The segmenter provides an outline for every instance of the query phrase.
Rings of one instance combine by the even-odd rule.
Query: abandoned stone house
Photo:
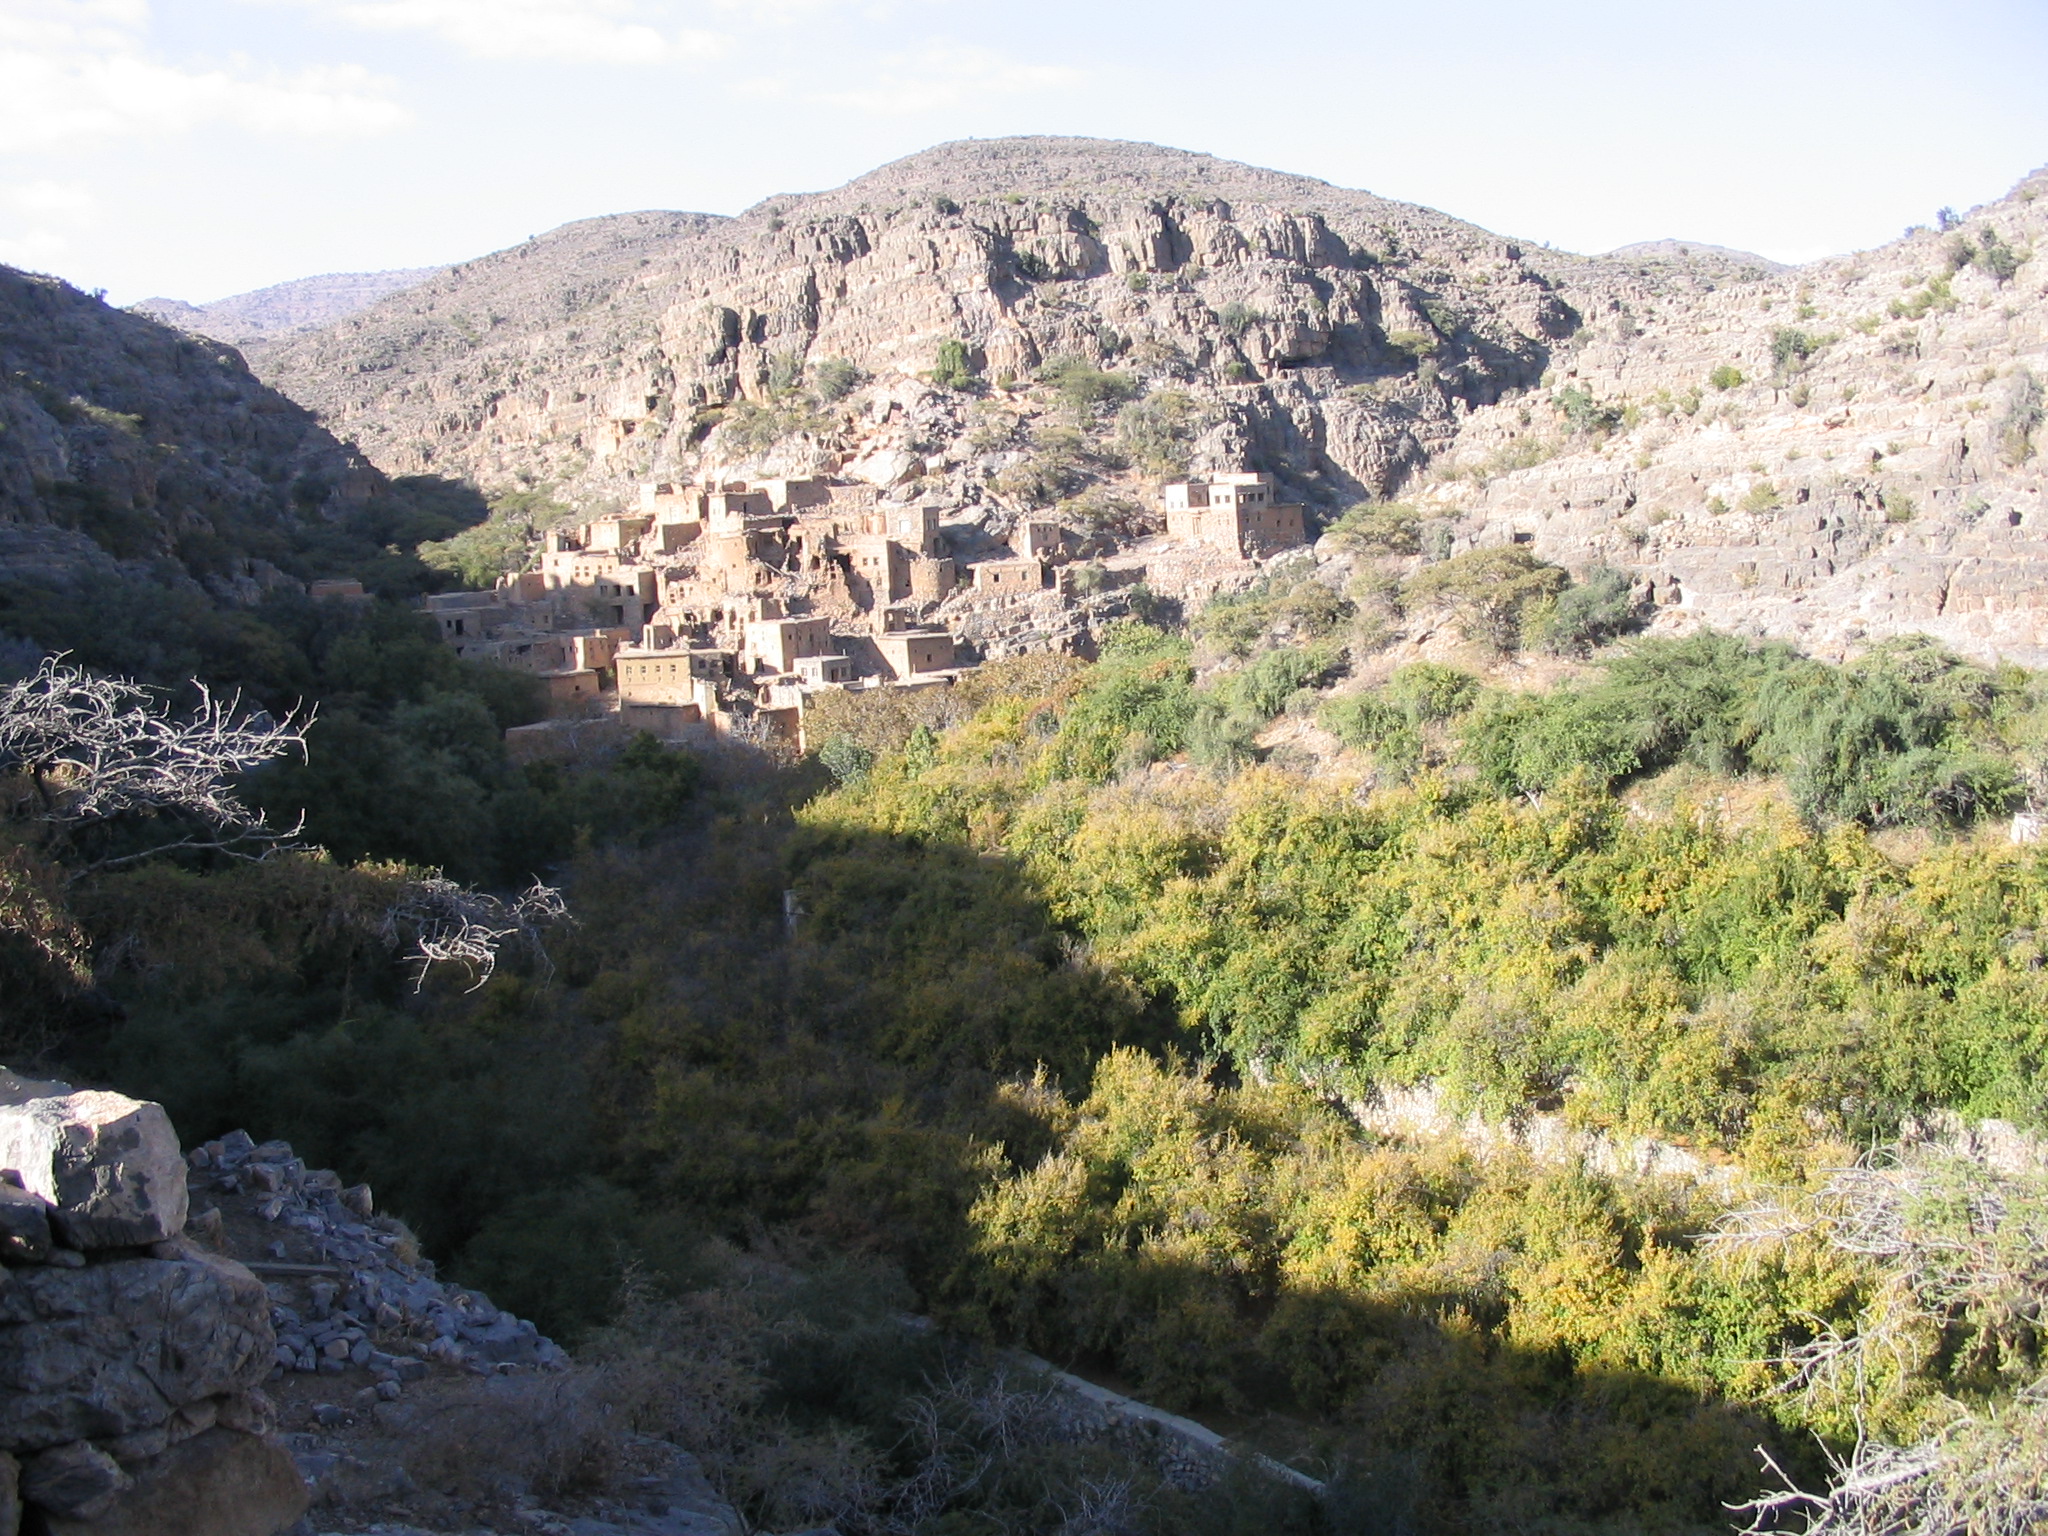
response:
[[[954,592],[959,579],[935,505],[883,503],[874,487],[793,478],[698,487],[659,482],[641,486],[636,506],[545,533],[535,569],[506,576],[489,592],[439,594],[422,602],[448,643],[463,655],[540,674],[561,715],[580,716],[607,690],[613,710],[668,733],[685,727],[756,734],[797,729],[805,698],[818,690],[875,682],[939,682],[960,664],[954,636],[931,622],[931,611]],[[1000,593],[1042,590],[1047,559],[1063,537],[1056,523],[1021,526],[1012,542],[1026,551],[1014,560],[984,563],[976,585]]]
[[[1279,501],[1272,476],[1260,473],[1233,473],[1165,484],[1162,490],[1168,537],[1179,542],[1209,546],[1240,558],[1250,558],[1300,546],[1307,541],[1303,507]]]
[[[1037,558],[1013,558],[981,561],[972,566],[973,588],[977,594],[994,594],[1018,592],[1035,592],[1045,588],[1047,567]]]
[[[798,660],[824,657],[832,650],[832,637],[829,620],[823,617],[811,616],[767,619],[746,624],[742,666],[747,673],[794,674]]]
[[[921,675],[952,670],[956,664],[954,638],[947,630],[934,628],[896,631],[875,635],[874,642],[888,677],[898,681]]]

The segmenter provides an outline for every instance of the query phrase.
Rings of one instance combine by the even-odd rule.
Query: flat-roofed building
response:
[[[774,618],[746,623],[742,666],[747,672],[791,673],[799,659],[822,656],[832,649],[829,619],[813,616],[798,618]]]
[[[914,629],[877,634],[874,643],[890,676],[898,681],[920,675],[949,670],[956,664],[953,635],[942,629]]]
[[[1026,593],[1042,590],[1045,585],[1045,566],[1035,558],[983,560],[973,566],[974,591],[981,594]]]
[[[1303,508],[1298,504],[1280,502],[1271,476],[1257,473],[1236,473],[1167,484],[1161,489],[1169,537],[1182,542],[1204,545],[1244,558],[1301,546],[1306,542]]]

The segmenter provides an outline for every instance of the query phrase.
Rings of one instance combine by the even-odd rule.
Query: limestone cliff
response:
[[[927,401],[914,385],[952,340],[986,380],[1025,379],[1050,359],[1073,356],[1198,396],[1213,418],[1212,457],[1258,456],[1334,501],[1396,486],[1453,439],[1460,414],[1533,385],[1578,318],[1561,289],[1568,279],[1604,293],[1599,264],[1527,249],[1431,211],[1170,149],[1087,140],[1037,139],[946,145],[819,195],[773,198],[735,219],[642,214],[581,224],[464,265],[321,333],[255,349],[259,370],[390,469],[470,473],[487,484],[537,476],[586,494],[622,493],[635,479],[744,458],[711,433],[732,401],[763,401],[802,365],[844,358],[882,385],[878,410],[783,444],[777,467],[805,468],[894,438],[911,451],[888,460],[899,474],[913,457],[945,463],[966,430],[961,400]]]

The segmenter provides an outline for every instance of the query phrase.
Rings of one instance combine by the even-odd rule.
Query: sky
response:
[[[1797,261],[1878,244],[1947,207],[1990,201],[2048,158],[2048,0],[1407,0],[1235,0],[21,0],[0,0],[0,262],[55,273],[122,304],[158,294],[200,302],[304,275],[436,264],[482,254],[577,218],[652,207],[733,214],[772,195],[830,188],[889,160],[947,140],[1045,132],[1154,141],[1421,202],[1522,240],[1589,252],[1669,235]]]

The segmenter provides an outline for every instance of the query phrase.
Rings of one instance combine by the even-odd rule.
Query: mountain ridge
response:
[[[150,297],[127,307],[132,311],[213,339],[236,345],[327,325],[394,293],[416,285],[446,269],[438,266],[363,272],[318,274],[195,304],[176,298]]]

